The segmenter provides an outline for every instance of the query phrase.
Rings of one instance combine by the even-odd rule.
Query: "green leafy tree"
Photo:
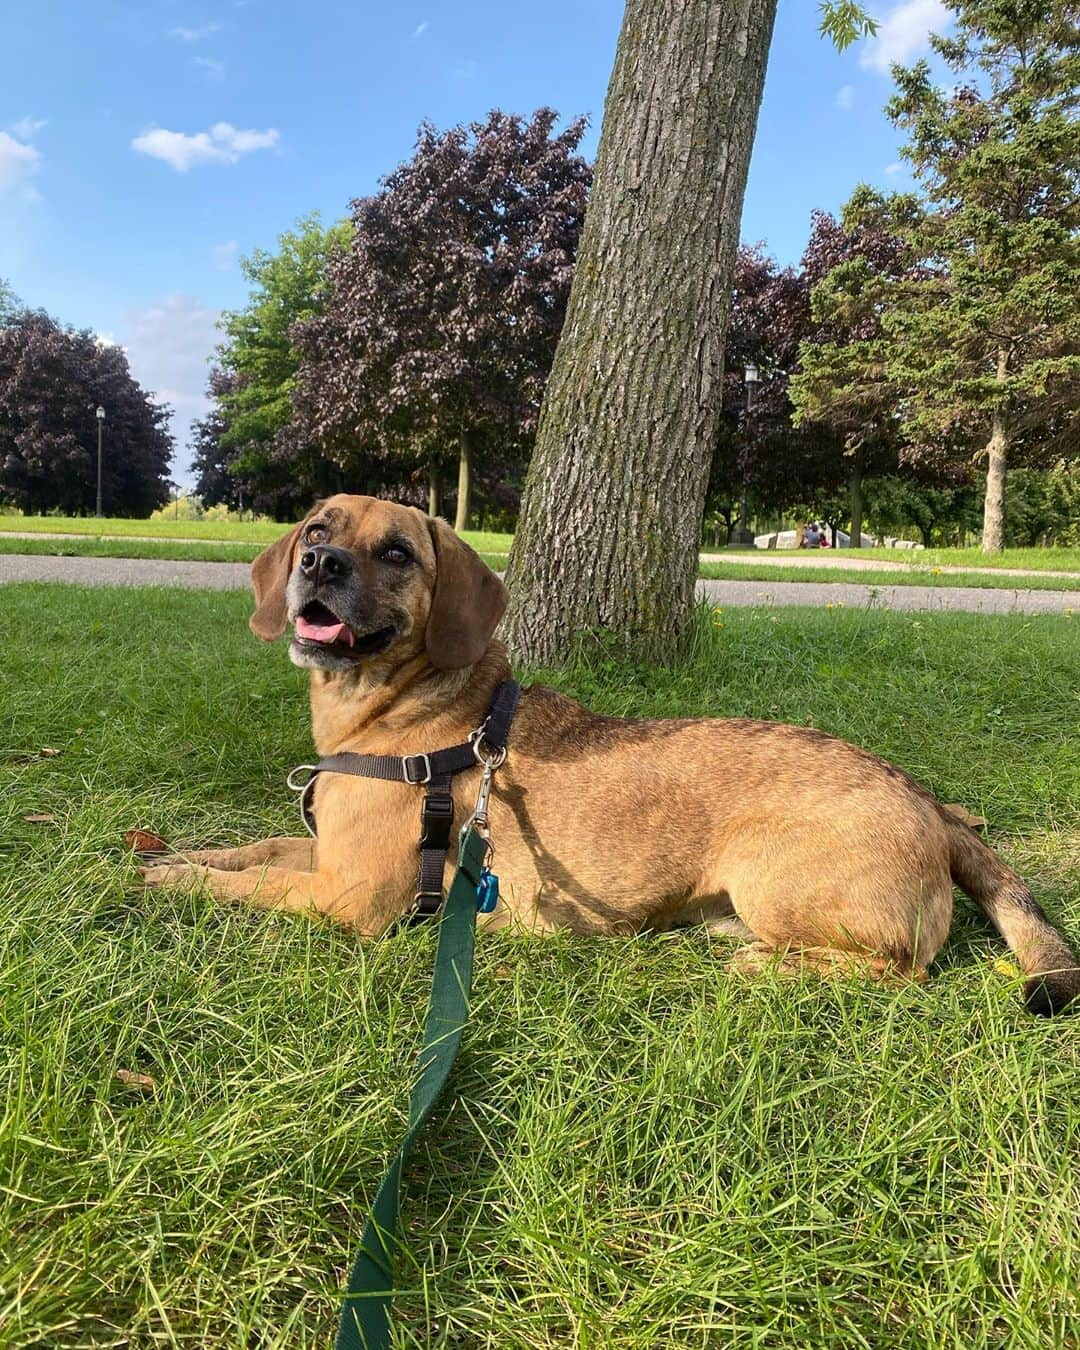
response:
[[[926,270],[920,278],[898,284],[884,318],[887,375],[900,388],[909,457],[924,461],[949,457],[961,446],[987,461],[983,549],[990,553],[1003,548],[1006,471],[1013,463],[1039,464],[1076,451],[1080,422],[1080,209],[1080,30],[1075,0],[956,0],[956,36],[931,41],[960,82],[948,89],[935,88],[926,62],[893,71],[898,90],[885,111],[910,138],[902,151],[920,182],[926,203],[902,196],[888,204],[893,226]],[[880,215],[885,203],[863,202]]]
[[[0,277],[0,325],[7,323],[22,309],[21,303],[5,278]]]
[[[884,312],[892,284],[910,270],[909,250],[898,236],[875,221],[862,222],[868,189],[859,188],[839,222],[825,212],[815,212],[810,239],[802,261],[802,276],[810,291],[810,320],[799,348],[799,372],[792,377],[790,391],[796,428],[815,428],[832,445],[834,462],[823,478],[829,483],[847,481],[850,498],[851,537],[854,548],[860,545],[863,510],[863,480],[867,474],[887,472],[896,465],[900,435],[896,390],[887,373]]]
[[[293,418],[293,396],[300,359],[293,340],[295,326],[321,313],[328,260],[334,248],[347,245],[350,230],[347,221],[324,228],[317,213],[307,216],[279,237],[276,253],[257,249],[240,264],[252,288],[246,306],[224,315],[220,324],[226,336],[220,350],[221,374],[211,387],[219,404],[212,430],[219,458],[225,457],[228,473],[261,499],[262,509],[289,516],[311,495],[340,487],[340,473],[303,432]],[[207,436],[203,427],[193,448],[199,461],[207,456]]]

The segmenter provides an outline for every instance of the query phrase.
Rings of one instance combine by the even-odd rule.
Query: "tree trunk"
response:
[[[856,452],[852,464],[850,479],[850,499],[851,517],[849,546],[856,549],[861,548],[863,505],[862,483],[863,475],[862,453]]]
[[[441,514],[441,483],[440,470],[437,463],[433,462],[428,465],[428,515],[437,516]]]
[[[986,553],[1000,553],[1003,548],[1003,528],[1004,496],[1008,445],[1005,423],[1000,413],[995,412],[992,424],[992,433],[987,448],[987,472],[982,549]]]
[[[512,600],[504,631],[517,658],[528,665],[564,660],[578,633],[599,630],[614,632],[623,648],[642,659],[673,655],[691,617],[704,502],[721,409],[722,356],[744,189],[777,0],[628,0],[608,94],[593,186],[565,324],[548,384],[508,571]]]
[[[1003,528],[1005,481],[1007,467],[1008,437],[1004,414],[999,404],[994,407],[990,439],[987,445],[987,472],[982,543],[982,551],[986,553],[1000,553],[1003,548]],[[1003,384],[1008,375],[1008,354],[1003,348],[997,351],[996,381]]]
[[[470,431],[462,430],[459,440],[459,472],[455,523],[454,528],[460,533],[468,528],[471,506],[472,468],[472,444]]]

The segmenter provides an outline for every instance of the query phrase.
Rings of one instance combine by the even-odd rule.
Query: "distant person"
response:
[[[802,546],[809,548],[818,548],[821,546],[824,536],[823,528],[816,522],[812,522],[806,526]]]

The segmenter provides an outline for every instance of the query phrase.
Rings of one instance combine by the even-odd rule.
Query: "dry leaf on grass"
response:
[[[44,758],[52,758],[60,755],[61,751],[51,747],[42,747],[36,750],[3,752],[10,762],[17,765],[28,764]]]
[[[56,823],[56,818],[54,815],[45,813],[27,813],[22,816],[22,820],[27,823],[43,824],[46,823]]]
[[[136,853],[147,855],[155,855],[169,852],[169,846],[162,838],[157,835],[141,829],[133,829],[126,832],[123,836],[125,845]]]
[[[126,1086],[148,1093],[153,1093],[158,1085],[155,1079],[147,1075],[119,1068],[116,1072],[116,1078]]]

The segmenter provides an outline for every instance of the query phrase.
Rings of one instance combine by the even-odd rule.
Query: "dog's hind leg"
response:
[[[887,984],[921,983],[927,979],[926,966],[913,966],[910,959],[886,957],[869,952],[863,953],[830,948],[777,948],[763,942],[756,941],[733,952],[731,958],[731,968],[741,974],[758,974],[768,971],[786,978],[799,978],[811,973],[826,977],[859,978]]]

